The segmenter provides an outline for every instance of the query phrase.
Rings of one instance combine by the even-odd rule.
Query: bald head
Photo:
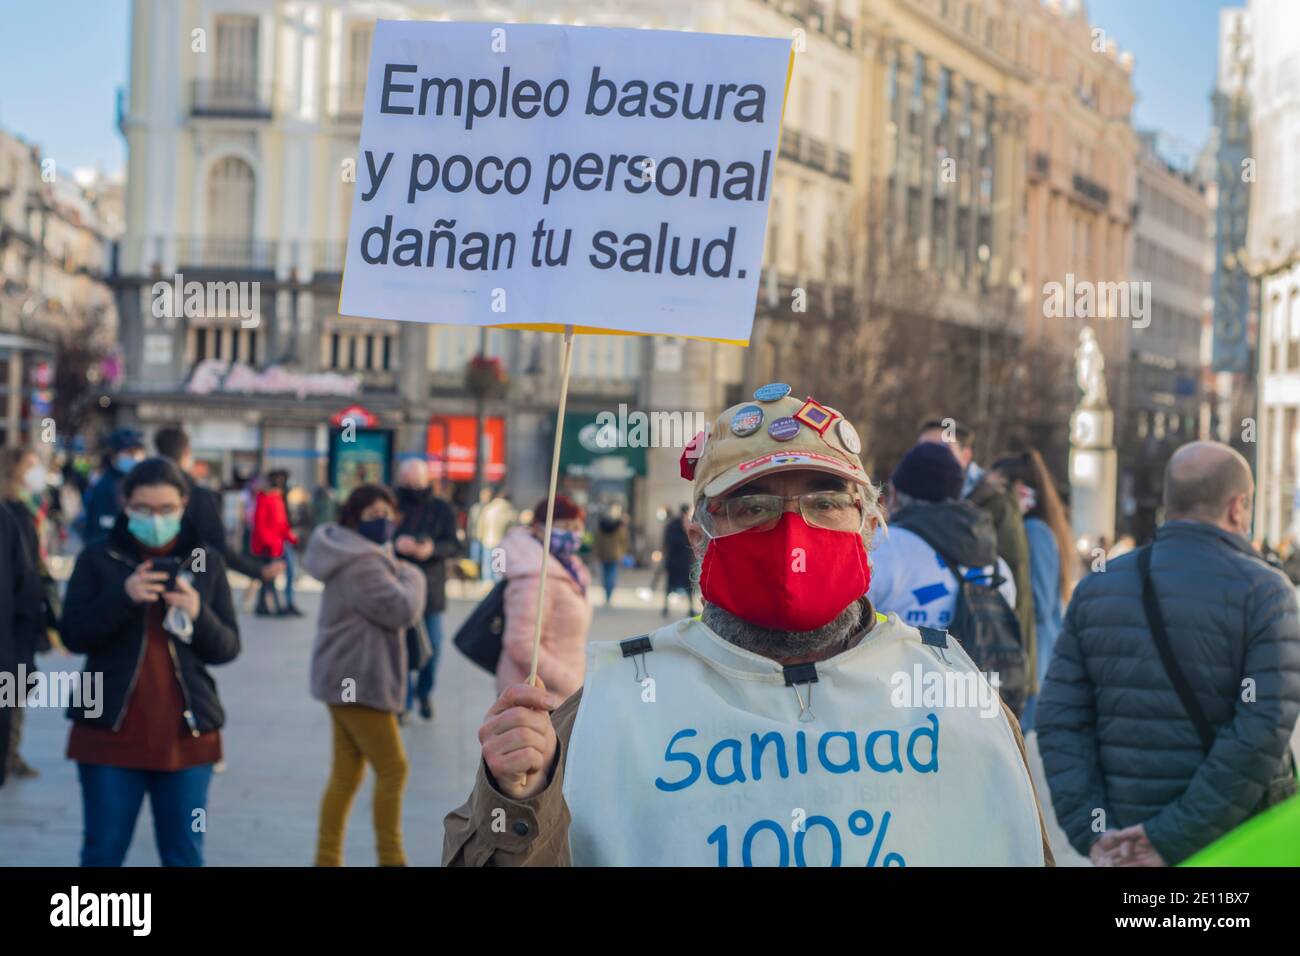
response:
[[[414,458],[406,460],[401,466],[398,475],[398,485],[418,489],[423,489],[429,485],[429,475],[426,463],[423,459]]]
[[[1216,524],[1242,534],[1249,531],[1254,484],[1249,464],[1238,452],[1224,444],[1208,441],[1196,441],[1180,447],[1172,456],[1165,471],[1164,496],[1167,518],[1200,520]]]

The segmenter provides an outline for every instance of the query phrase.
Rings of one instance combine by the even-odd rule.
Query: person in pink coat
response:
[[[556,495],[549,553],[544,613],[538,661],[538,676],[547,689],[565,699],[581,687],[585,673],[586,645],[593,612],[587,596],[591,576],[577,556],[584,525],[584,513],[578,505],[565,495]],[[547,503],[544,499],[534,509],[532,526],[511,528],[502,541],[505,579],[505,624],[502,652],[496,671],[497,692],[527,680],[530,669],[543,548]]]

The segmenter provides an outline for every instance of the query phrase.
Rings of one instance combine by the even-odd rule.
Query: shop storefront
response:
[[[636,513],[636,479],[645,477],[647,470],[647,455],[645,446],[628,447],[617,428],[603,427],[597,423],[597,412],[570,412],[565,418],[560,458],[561,489],[586,506],[590,512],[594,506],[617,502],[623,506],[625,513]]]
[[[380,418],[361,405],[353,405],[335,414],[331,420],[328,451],[328,472],[327,483],[334,492],[337,501],[344,501],[352,490],[359,485],[370,483],[391,485],[393,480],[394,429],[381,427]]]
[[[476,463],[475,442],[477,431],[477,417],[470,415],[434,415],[429,420],[426,435],[426,457],[429,463],[431,479],[438,485],[441,493],[462,508],[470,507],[469,490],[474,480]],[[484,419],[483,439],[484,443],[485,481],[492,485],[499,485],[506,477],[506,426],[504,417],[490,416]]]

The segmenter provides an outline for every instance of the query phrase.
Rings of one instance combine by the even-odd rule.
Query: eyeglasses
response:
[[[865,525],[865,512],[858,494],[841,491],[820,491],[790,496],[755,494],[711,501],[697,512],[699,524],[709,538],[719,538],[746,531],[764,531],[776,527],[786,509],[786,502],[796,501],[799,513],[809,525],[830,530],[860,533]]]

